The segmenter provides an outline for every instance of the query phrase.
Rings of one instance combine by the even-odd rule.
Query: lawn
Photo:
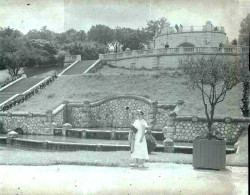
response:
[[[152,100],[156,100],[160,103],[165,104],[170,104],[175,103],[180,99],[185,100],[185,107],[181,110],[180,115],[187,115],[204,116],[204,111],[200,91],[191,89],[185,79],[184,76],[174,71],[163,72],[157,71],[149,71],[145,70],[139,71],[134,71],[122,69],[113,69],[105,67],[100,73],[88,75],[80,75],[64,76],[60,77],[38,94],[34,96],[28,101],[13,108],[11,111],[26,111],[35,113],[40,112],[44,112],[49,109],[53,109],[63,101],[66,100],[73,102],[82,102],[87,99],[91,101],[91,102],[103,99],[112,96],[129,94],[143,96],[147,97]],[[229,91],[224,101],[217,106],[215,116],[241,117],[241,109],[240,111],[242,89],[241,84]]]

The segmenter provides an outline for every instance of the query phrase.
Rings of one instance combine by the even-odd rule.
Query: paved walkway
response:
[[[248,194],[248,167],[227,167],[225,171],[202,170],[194,170],[192,165],[187,165],[167,163],[149,163],[147,168],[132,168],[110,167],[80,166],[0,166],[0,194],[8,195],[17,194],[34,195],[38,194],[45,195],[70,194],[74,195],[81,194],[155,194],[163,194],[204,195],[208,194],[243,195]]]

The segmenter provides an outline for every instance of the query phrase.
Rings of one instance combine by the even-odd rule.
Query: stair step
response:
[[[83,74],[90,66],[94,64],[97,60],[82,60],[84,61],[80,61],[78,62],[69,69],[62,74],[63,75],[76,75]]]

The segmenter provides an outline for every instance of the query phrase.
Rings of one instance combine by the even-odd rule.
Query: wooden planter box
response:
[[[214,169],[220,170],[221,169],[225,169],[226,159],[226,142],[223,140],[215,140],[199,139],[195,139],[193,142],[193,167],[195,168]]]

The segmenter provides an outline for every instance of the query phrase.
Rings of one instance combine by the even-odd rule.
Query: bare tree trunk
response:
[[[249,117],[249,101],[250,89],[250,85],[249,81],[243,81],[243,96],[241,100],[242,100],[242,103],[241,110],[244,117]]]

